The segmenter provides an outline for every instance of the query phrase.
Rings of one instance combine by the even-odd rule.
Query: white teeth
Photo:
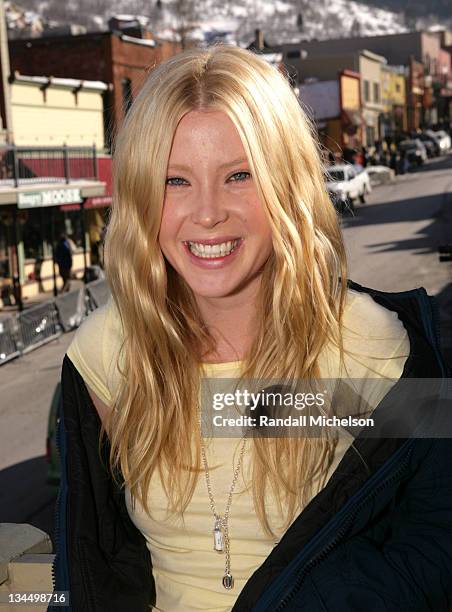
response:
[[[192,253],[201,258],[212,258],[229,255],[236,247],[240,241],[240,239],[236,239],[238,240],[228,241],[220,244],[210,245],[206,245],[194,242],[188,242],[189,249]]]

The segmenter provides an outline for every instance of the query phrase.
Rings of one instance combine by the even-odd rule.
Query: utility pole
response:
[[[2,98],[0,102],[3,111],[2,115],[5,125],[3,126],[6,133],[6,140],[8,144],[12,144],[13,142],[11,105],[9,75],[10,77],[10,65],[8,43],[7,31],[4,6],[4,1],[0,0],[0,50],[1,72],[1,78]]]

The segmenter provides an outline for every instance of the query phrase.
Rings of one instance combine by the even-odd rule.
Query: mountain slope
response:
[[[434,15],[438,18],[446,19],[448,20],[452,19],[452,7],[451,0],[430,0],[427,2],[424,0],[362,0],[362,2],[371,6],[376,6],[397,12],[405,11],[408,15],[420,17],[425,16]]]
[[[28,36],[39,33],[41,28],[59,24],[81,24],[89,30],[97,30],[106,28],[110,15],[124,13],[142,16],[142,20],[158,37],[173,38],[183,22],[188,23],[192,38],[206,42],[219,39],[246,45],[254,38],[254,32],[257,27],[263,30],[266,40],[271,44],[316,38],[323,39],[362,35],[375,35],[407,31],[403,15],[351,0],[318,0],[314,3],[310,0],[244,0],[237,2],[218,0],[66,0],[20,0],[20,5],[6,1],[7,15],[15,15],[14,19],[8,18],[11,36]],[[21,19],[17,18],[21,10],[25,16]],[[390,3],[396,0],[381,0]],[[34,29],[29,25],[35,23]]]

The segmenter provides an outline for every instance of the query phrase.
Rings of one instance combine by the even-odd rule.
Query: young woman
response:
[[[76,333],[64,359],[62,377],[63,399],[58,436],[63,468],[58,507],[58,545],[54,568],[56,589],[69,591],[73,610],[158,610],[162,611],[227,610],[446,610],[452,594],[452,488],[447,468],[452,455],[449,440],[351,437],[267,437],[203,438],[200,429],[200,385],[203,378],[302,379],[319,377],[361,380],[360,394],[375,412],[400,378],[447,376],[433,328],[432,302],[423,289],[391,294],[365,288],[347,280],[346,256],[337,216],[326,192],[318,145],[312,129],[284,75],[258,56],[235,47],[217,46],[209,49],[185,51],[153,71],[136,99],[117,138],[114,156],[114,200],[105,243],[105,268],[112,299],[88,317]]]

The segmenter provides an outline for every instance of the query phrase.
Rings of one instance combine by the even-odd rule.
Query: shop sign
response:
[[[65,189],[48,190],[37,192],[18,192],[18,209],[31,208],[36,208],[61,205],[61,204],[78,203],[82,202],[80,189],[74,188],[69,188]]]

